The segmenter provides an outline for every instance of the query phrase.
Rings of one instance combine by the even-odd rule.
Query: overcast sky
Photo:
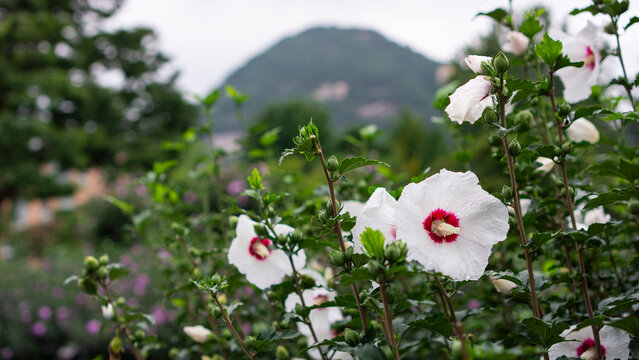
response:
[[[477,40],[479,34],[488,33],[493,21],[486,17],[474,17],[478,12],[489,11],[497,7],[507,8],[508,0],[267,0],[127,0],[120,12],[107,24],[108,28],[143,26],[154,28],[159,36],[159,47],[173,60],[167,71],[182,70],[178,85],[185,91],[202,94],[221,84],[228,75],[252,58],[274,45],[284,37],[291,36],[313,26],[357,27],[376,30],[389,39],[437,61],[444,62],[452,60],[463,46]],[[550,6],[556,25],[567,19],[570,30],[578,31],[592,15],[567,16],[572,8],[589,6],[590,0],[513,0],[515,15],[535,4]],[[639,24],[629,30],[623,37],[622,49],[629,70],[633,75],[639,67]],[[638,16],[636,0],[627,14]],[[596,22],[603,23],[606,19],[600,18]],[[621,23],[627,23],[628,16]]]

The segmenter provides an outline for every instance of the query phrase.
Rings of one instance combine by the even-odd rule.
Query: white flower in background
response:
[[[584,213],[583,217],[583,221],[586,226],[590,226],[591,224],[598,223],[603,224],[608,222],[611,220],[611,216],[605,213],[603,206],[598,206],[600,207],[595,208]]]
[[[494,279],[493,277],[489,277],[494,286],[496,290],[500,293],[504,294],[508,294],[515,288],[519,286],[515,283],[509,280],[505,279]]]
[[[581,118],[571,122],[570,126],[565,130],[568,137],[572,141],[577,143],[585,141],[592,144],[597,143],[599,140],[600,136],[599,132],[593,123],[583,118]]]
[[[457,281],[468,280],[476,280],[483,275],[493,245],[505,239],[509,228],[507,209],[499,200],[482,189],[475,174],[471,172],[459,173],[443,169],[438,173],[417,184],[413,183],[405,187],[397,203],[397,238],[405,241],[408,247],[408,259],[418,261],[425,269],[439,272]]]
[[[363,246],[360,237],[367,227],[380,231],[384,236],[387,242],[391,242],[396,240],[396,233],[395,214],[397,205],[397,201],[383,188],[377,188],[366,203],[352,231],[353,233],[354,251],[358,253],[364,253]]]
[[[491,58],[493,57],[474,55],[470,55],[465,58],[465,62],[470,69],[475,73],[477,74],[481,74],[482,72],[481,64],[484,62],[491,64],[493,59]]]
[[[343,201],[341,204],[343,205],[342,210],[340,213],[346,213],[346,212],[350,213],[350,215],[354,217],[358,217],[361,212],[364,208],[364,203],[358,201],[350,200],[346,200],[348,201]]]
[[[529,38],[521,32],[514,31],[510,31],[505,37],[503,42],[501,46],[504,51],[509,52],[517,56],[519,56],[526,52],[529,44]]]
[[[450,103],[445,110],[451,120],[460,124],[465,121],[473,123],[480,118],[484,110],[489,106],[493,104],[492,96],[490,96],[490,90],[492,85],[488,79],[484,76],[477,76],[455,90],[455,91],[450,97]]]
[[[602,62],[600,38],[603,33],[601,29],[592,22],[588,22],[587,26],[574,36],[570,36],[563,33],[558,33],[554,36],[563,43],[563,52],[574,62],[584,61],[583,66],[579,68],[575,67],[566,67],[559,70],[556,73],[561,80],[564,86],[563,96],[566,101],[570,103],[575,103],[587,99],[591,94],[591,87],[599,83],[602,72],[601,60]]]
[[[213,333],[205,327],[200,325],[195,326],[185,326],[184,329],[185,334],[192,338],[195,341],[199,343],[205,343],[213,337]]]
[[[555,166],[555,162],[551,159],[546,157],[539,157],[534,161],[540,164],[540,166],[536,168],[535,172],[536,171],[540,171],[544,173],[545,174],[549,173],[553,168]]]
[[[328,307],[326,308],[319,308],[311,310],[309,314],[309,318],[319,342],[325,340],[334,338],[336,335],[331,326],[336,322],[344,319],[340,309],[337,307]],[[302,293],[306,306],[318,305],[334,299],[337,294],[335,291],[320,287],[304,290]],[[287,312],[293,312],[297,304],[301,304],[299,296],[292,292],[285,300],[285,308]],[[297,322],[298,330],[302,335],[307,337],[309,346],[315,344],[310,328],[305,323]],[[350,355],[346,353],[338,352],[333,359],[353,359]],[[308,350],[308,355],[315,359],[320,359],[321,357],[317,349]]]
[[[102,313],[104,318],[109,320],[113,318],[114,314],[114,309],[110,302],[109,304],[105,306],[101,306]]]
[[[236,266],[239,272],[246,275],[247,280],[262,290],[281,282],[285,276],[293,274],[288,257],[284,251],[272,247],[273,241],[267,238],[261,238],[255,233],[254,228],[255,222],[251,220],[245,215],[241,215],[238,220],[236,231],[236,236],[233,240],[229,249],[228,255],[228,259],[230,263]],[[301,269],[305,267],[306,259],[304,251],[302,250],[292,257],[296,268]],[[291,227],[283,224],[279,224],[274,227],[275,232],[279,235],[291,233],[295,230]]]
[[[532,202],[532,199],[520,198],[520,208],[522,212],[522,216],[526,214]],[[514,216],[515,215],[515,211],[513,207],[509,206],[507,206],[508,212]]]
[[[566,341],[552,345],[548,352],[550,359],[555,359],[562,356],[571,357],[575,357],[586,360],[592,360],[596,358],[596,352],[595,343],[591,326],[575,331],[576,325],[572,326],[560,334]],[[629,346],[630,338],[627,333],[619,329],[608,326],[603,326],[599,331],[602,354],[607,359],[629,359]]]

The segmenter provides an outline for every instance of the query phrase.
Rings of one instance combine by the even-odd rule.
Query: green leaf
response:
[[[339,174],[342,175],[346,174],[348,172],[358,168],[373,165],[383,165],[389,167],[389,165],[379,160],[367,159],[360,157],[350,157],[352,158],[347,158],[341,161],[339,167]]]
[[[107,264],[106,268],[108,272],[109,280],[112,281],[127,276],[130,272],[131,271],[122,264],[118,263],[113,263],[108,265]]]
[[[560,232],[547,231],[549,232],[537,232],[533,233],[531,237],[528,241],[524,248],[526,248],[533,252],[539,248],[544,244],[548,242],[554,238]]]
[[[484,13],[482,12],[477,14],[476,16],[487,16],[493,19],[497,22],[499,23],[503,23],[508,16],[508,12],[506,10],[499,8],[496,9],[490,12]]]
[[[167,160],[169,161],[155,162],[153,164],[153,172],[159,175],[159,174],[163,174],[171,168],[177,166],[179,161],[175,160]]]
[[[543,37],[542,41],[535,47],[535,51],[538,56],[547,64],[551,67],[554,68],[556,62],[561,53],[562,49],[562,43],[557,40],[553,40],[546,31]]]
[[[625,331],[632,335],[635,339],[639,337],[639,319],[635,316],[629,316],[607,323],[608,325]]]
[[[451,337],[452,329],[450,321],[444,314],[440,313],[436,313],[434,314],[430,314],[421,319],[416,320],[409,323],[410,326],[429,330],[437,333],[442,335],[447,338]]]
[[[617,188],[607,192],[601,193],[595,198],[590,200],[584,207],[584,211],[585,210],[622,201],[627,201],[632,198],[639,199],[639,190],[632,187],[625,187],[621,188]]]
[[[620,159],[618,164],[611,160],[605,160],[592,165],[587,168],[587,170],[591,171],[601,176],[616,176],[624,179],[632,183],[637,179],[639,179],[639,164],[635,164],[628,161],[624,159]]]
[[[280,127],[276,127],[266,132],[262,135],[260,136],[259,141],[261,145],[265,147],[269,147],[271,146],[278,140],[281,129]]]
[[[529,149],[525,149],[518,155],[517,160],[525,163],[529,165],[531,164],[532,158],[535,154],[535,152],[533,150]]]
[[[523,21],[518,30],[525,35],[530,38],[531,38],[538,33],[544,28],[541,24],[535,17],[529,16]]]
[[[566,323],[547,322],[543,320],[534,317],[530,317],[522,321],[529,331],[538,336],[540,341],[541,346],[548,347],[556,343],[564,341],[564,339],[558,335],[569,327]]]
[[[378,258],[379,259],[384,257],[384,245],[385,239],[382,233],[378,230],[374,230],[367,226],[364,231],[360,237],[362,243],[368,255],[374,258]]]
[[[108,195],[104,197],[106,201],[114,205],[120,209],[123,213],[127,215],[131,215],[132,214],[134,209],[133,205],[130,204],[113,196],[109,195]]]
[[[369,343],[362,346],[357,347],[354,351],[355,357],[359,359],[374,360],[385,360],[387,359],[385,354],[380,348],[375,345]]]
[[[345,285],[349,285],[355,282],[365,280],[373,280],[374,278],[366,268],[360,267],[361,268],[356,268],[352,270],[350,274],[344,273],[339,277],[340,284]]]
[[[599,7],[596,5],[590,5],[590,6],[580,9],[575,9],[570,12],[571,15],[576,15],[585,12],[589,12],[594,15],[596,15],[600,13]]]
[[[584,63],[583,61],[577,62],[571,62],[571,61],[567,55],[563,54],[561,54],[557,59],[553,68],[554,72],[562,68],[567,67],[578,67],[576,68],[583,67]]]
[[[241,92],[228,83],[225,87],[226,93],[229,98],[233,99],[237,107],[241,105],[251,97],[247,94]]]
[[[262,177],[256,167],[252,171],[251,175],[247,177],[247,180],[252,190],[263,190],[264,188],[263,184],[262,183]]]
[[[508,79],[506,84],[509,91],[515,94],[514,95],[512,101],[513,103],[522,100],[526,99],[530,96],[537,93],[536,85],[532,81],[523,79]]]
[[[216,89],[214,90],[204,98],[204,105],[209,108],[213,106],[217,101],[219,97],[220,93],[220,89]]]

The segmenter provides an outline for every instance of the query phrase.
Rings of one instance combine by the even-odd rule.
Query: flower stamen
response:
[[[424,220],[423,225],[424,228],[428,233],[430,237],[434,242],[439,243],[445,242],[447,243],[454,242],[457,238],[460,232],[459,224],[459,220],[455,214],[441,209],[436,209]]]
[[[589,45],[586,48],[586,56],[584,59],[584,67],[586,67],[592,71],[593,70],[594,70],[595,65],[595,61],[596,61],[594,53]]]
[[[265,260],[270,254],[272,250],[268,247],[272,244],[272,241],[268,239],[263,239],[258,237],[254,237],[251,241],[249,248],[249,253],[253,256],[259,260]]]

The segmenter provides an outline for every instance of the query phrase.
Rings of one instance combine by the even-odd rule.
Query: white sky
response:
[[[312,26],[328,26],[368,28],[377,31],[389,39],[437,61],[446,62],[454,58],[463,46],[477,40],[479,34],[486,34],[492,26],[492,18],[474,16],[479,12],[487,12],[497,7],[508,8],[508,0],[264,0],[127,0],[118,14],[107,23],[107,28],[145,26],[155,29],[159,37],[159,48],[172,59],[170,70],[180,69],[181,73],[178,84],[182,90],[203,95],[219,84],[236,69],[285,37],[294,35]],[[555,26],[568,19],[569,30],[577,30],[593,17],[589,14],[567,15],[573,8],[589,6],[590,0],[513,0],[515,14],[520,13],[536,3],[551,7]],[[631,78],[639,69],[639,48],[633,45],[639,43],[639,24],[622,37],[622,49]],[[638,15],[636,0],[621,22],[625,26],[629,17]],[[606,19],[600,18],[595,22],[602,23]]]

